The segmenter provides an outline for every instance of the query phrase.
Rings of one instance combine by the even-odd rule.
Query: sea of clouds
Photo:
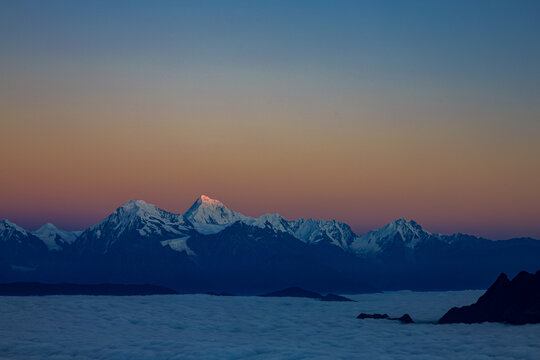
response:
[[[448,325],[437,325],[433,323],[451,307],[473,303],[483,291],[425,292],[404,291],[378,294],[354,295],[355,303],[336,303],[294,298],[216,297],[205,295],[168,295],[123,297],[91,296],[0,297],[0,359],[231,359],[435,359],[540,359],[540,325],[513,326],[500,324]],[[378,312],[396,316],[408,313],[419,323],[407,325],[387,320],[359,320],[355,317],[361,312]]]

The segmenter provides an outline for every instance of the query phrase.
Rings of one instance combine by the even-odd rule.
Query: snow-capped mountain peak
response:
[[[427,235],[431,235],[432,234],[426,231],[417,223],[413,220],[407,220],[403,218],[400,218],[390,223],[382,228],[388,230],[389,233],[395,232],[399,233],[404,239],[412,237],[417,238]]]
[[[359,253],[372,253],[380,251],[396,241],[400,242],[407,247],[413,249],[421,242],[429,238],[435,237],[439,238],[439,235],[434,235],[424,229],[417,223],[413,220],[407,220],[403,218],[400,218],[378,229],[371,231],[364,235],[357,237],[350,248]]]
[[[285,232],[290,234],[305,243],[315,244],[322,241],[326,241],[345,250],[356,236],[352,231],[349,226],[344,223],[338,222],[334,220],[326,221],[328,220],[301,219],[288,221],[278,214],[265,214],[257,218],[248,218],[244,221],[246,224],[256,226],[262,228],[270,228],[276,231]]]
[[[35,231],[44,230],[56,230],[58,229],[55,225],[50,222],[47,223],[43,225],[37,230]]]
[[[28,233],[26,230],[12,222],[7,219],[2,219],[0,222],[0,233],[3,234],[3,238],[5,236],[6,237],[11,234],[15,232],[18,232],[24,234],[22,235],[27,235]]]
[[[326,241],[343,249],[347,249],[356,236],[348,225],[342,222],[338,222],[334,220],[325,220],[321,219],[317,220],[311,218],[307,219],[299,219],[291,222],[291,228],[295,237],[296,237],[307,243],[318,243],[322,241]]]
[[[36,236],[43,241],[49,250],[61,250],[64,245],[73,243],[81,233],[81,231],[67,231],[59,229],[53,224],[49,222],[45,224],[37,230],[31,233]]]
[[[208,205],[217,206],[225,206],[219,200],[213,199],[208,196],[203,194],[197,200],[199,203]]]
[[[114,222],[118,228],[135,228],[146,223],[167,224],[183,224],[184,220],[182,215],[174,214],[159,208],[155,205],[146,202],[142,200],[129,200],[118,208],[103,221]]]
[[[122,212],[127,215],[135,215],[139,216],[146,215],[155,215],[159,216],[161,210],[156,206],[152,204],[146,202],[142,200],[129,200],[120,207],[116,209],[116,212]]]
[[[154,205],[141,200],[129,200],[118,208],[111,214],[101,222],[95,225],[83,232],[79,239],[82,244],[88,244],[98,252],[107,252],[110,247],[120,239],[135,239],[133,238],[155,240],[170,239],[182,237],[191,232],[191,228],[187,225],[183,215],[175,214],[161,209]]]
[[[257,218],[253,219],[254,218],[249,218],[244,222],[249,225],[258,226],[256,227],[264,228],[268,227],[273,229],[275,231],[290,232],[290,227],[289,222],[282,217],[278,213],[274,214],[264,214]]]
[[[247,217],[241,214],[227,208],[223,203],[218,200],[213,199],[205,195],[201,195],[187,211],[184,215],[186,219],[190,221],[199,232],[208,234],[220,231],[225,227],[235,222],[247,219]]]

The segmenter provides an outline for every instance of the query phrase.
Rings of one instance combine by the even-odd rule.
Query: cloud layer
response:
[[[13,359],[177,359],[232,359],[236,358],[271,359],[277,358],[286,359],[459,359],[537,359],[540,354],[540,346],[537,340],[540,325],[510,326],[499,324],[453,325],[435,325],[429,322],[437,320],[449,307],[468,304],[474,301],[483,291],[436,292],[418,293],[406,291],[380,294],[355,295],[356,303],[324,303],[308,299],[241,297],[214,297],[203,295],[191,295],[131,297],[56,296],[40,297],[0,297],[2,316],[0,323],[0,358]],[[408,325],[384,320],[358,320],[354,317],[361,312],[385,312],[392,316],[400,316],[407,311],[419,324]]]

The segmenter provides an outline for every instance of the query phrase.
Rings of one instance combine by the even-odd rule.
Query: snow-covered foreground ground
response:
[[[473,303],[483,291],[459,291],[455,292],[397,292],[351,296],[357,303],[328,303],[308,299],[241,297],[215,297],[204,295],[174,295],[119,297],[97,296],[0,297],[0,359],[225,359],[246,358],[269,359],[482,359],[540,359],[540,325],[512,326],[497,324],[457,325],[437,325],[430,323],[437,320],[449,307]],[[357,320],[356,316],[361,312],[378,312],[396,316],[408,313],[420,324],[406,325],[386,320]]]

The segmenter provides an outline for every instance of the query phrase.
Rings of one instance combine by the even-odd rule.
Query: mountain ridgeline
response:
[[[536,272],[540,267],[540,241],[527,238],[494,241],[463,234],[445,235],[429,233],[413,220],[399,219],[381,228],[358,236],[343,222],[309,219],[287,220],[277,214],[266,214],[257,218],[248,217],[229,209],[219,201],[203,195],[183,214],[170,213],[140,200],[128,201],[99,223],[81,232],[71,232],[58,229],[50,223],[35,231],[28,231],[5,219],[0,222],[0,282],[39,281],[53,283],[89,283],[151,284],[169,287],[180,292],[231,292],[243,294],[255,294],[293,286],[297,286],[321,292],[355,293],[397,289],[434,290],[486,288],[501,271],[511,275],[523,270]]]

